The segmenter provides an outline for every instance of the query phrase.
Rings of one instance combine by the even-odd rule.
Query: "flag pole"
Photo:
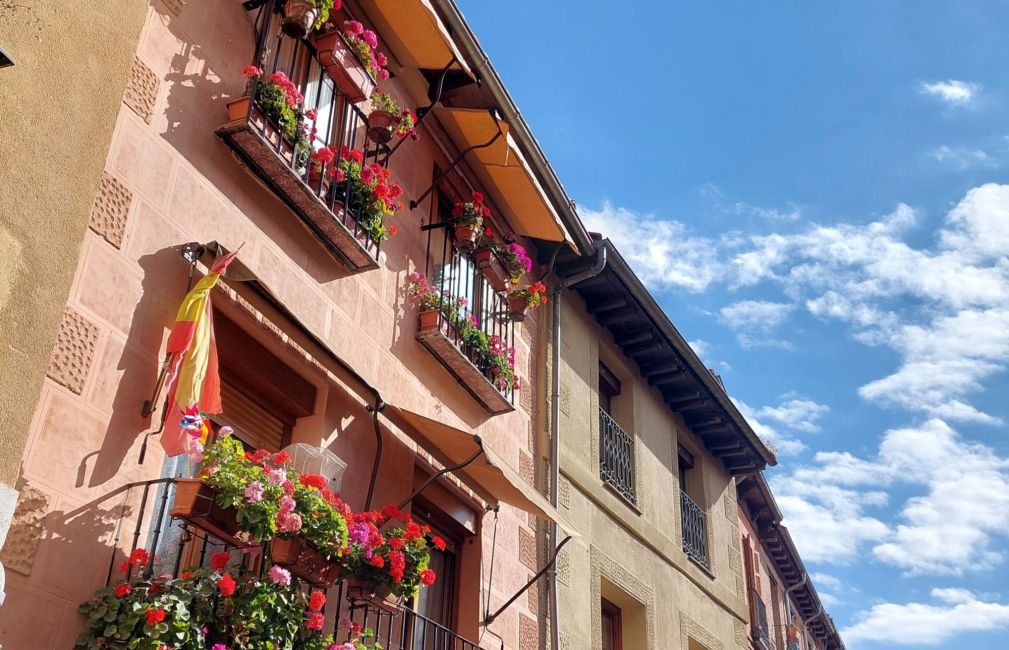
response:
[[[173,354],[169,353],[165,355],[151,398],[143,402],[141,413],[144,418],[150,417],[154,412],[160,396],[164,388],[171,365]],[[186,294],[192,289],[194,272],[197,262],[206,251],[205,247],[197,242],[190,242],[180,247],[180,255],[189,262],[189,272],[187,281]],[[137,464],[143,464],[150,436],[155,435],[163,431],[167,415],[167,408],[163,411],[160,424],[156,429],[145,434]],[[168,397],[166,396],[166,407]]]

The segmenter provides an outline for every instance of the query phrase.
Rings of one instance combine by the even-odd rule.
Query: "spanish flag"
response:
[[[168,341],[167,352],[169,359],[168,402],[166,406],[162,445],[170,457],[188,452],[193,435],[183,421],[198,413],[217,414],[222,412],[217,353],[214,337],[211,298],[210,293],[222,274],[237,255],[237,250],[215,260],[208,274],[199,281],[186,296],[181,304]]]

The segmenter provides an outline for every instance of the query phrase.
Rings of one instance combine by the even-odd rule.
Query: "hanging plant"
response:
[[[284,33],[295,38],[304,38],[311,30],[319,28],[328,21],[332,11],[338,11],[342,5],[342,0],[280,0],[278,8],[283,13],[282,29]]]
[[[478,236],[482,234],[482,228],[485,218],[490,217],[491,213],[490,209],[483,204],[484,198],[483,194],[479,192],[473,192],[471,200],[467,202],[457,202],[453,208],[450,222],[453,227],[453,232],[457,247],[464,252],[470,252],[474,250]]]

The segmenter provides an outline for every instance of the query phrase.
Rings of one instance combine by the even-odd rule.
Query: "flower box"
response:
[[[215,132],[239,157],[249,170],[281,198],[332,255],[354,273],[378,268],[378,244],[357,224],[355,216],[337,203],[331,211],[317,183],[310,186],[293,167],[294,146],[281,138],[279,132],[253,103],[250,111],[249,98],[245,97],[228,105],[229,121]]]
[[[339,567],[336,563],[329,560],[315,549],[310,543],[299,536],[288,538],[276,538],[270,541],[270,557],[272,562],[287,569],[294,575],[303,581],[319,587],[327,588],[333,585],[339,577]]]
[[[349,578],[344,581],[344,596],[350,600],[365,602],[391,614],[398,614],[402,608],[402,604],[399,600],[392,597],[390,589],[384,585],[375,585],[360,579]]]
[[[515,322],[523,322],[526,318],[526,313],[529,307],[529,299],[524,295],[514,295],[507,298],[510,319]]]
[[[447,324],[442,324],[437,312],[421,312],[416,339],[425,346],[471,395],[492,415],[496,415],[513,411],[514,407],[509,399],[497,389],[494,385],[452,339],[444,331],[451,327]],[[433,314],[435,318],[425,317],[425,313]]]
[[[342,34],[337,29],[324,34],[312,36],[310,40],[315,48],[317,57],[329,76],[335,83],[341,92],[352,102],[357,103],[371,97],[376,85],[375,81],[367,70],[347,44]]]
[[[505,266],[499,255],[491,247],[484,247],[474,251],[474,261],[476,265],[482,272],[485,278],[495,291],[501,292],[506,290],[510,279],[509,275]]]
[[[472,252],[475,248],[477,238],[481,230],[474,226],[466,224],[457,224],[453,226],[453,234],[456,246],[461,252]]]
[[[169,513],[172,517],[185,520],[190,524],[218,538],[228,544],[238,548],[248,548],[255,545],[248,539],[248,535],[240,531],[237,519],[237,514],[234,508],[223,508],[216,503],[217,490],[199,479],[177,479],[176,484],[176,491],[174,503]]]

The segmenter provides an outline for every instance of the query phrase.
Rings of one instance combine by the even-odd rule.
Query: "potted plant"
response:
[[[353,214],[367,237],[377,243],[397,234],[396,225],[389,225],[385,222],[395,215],[402,206],[401,197],[403,190],[401,186],[392,181],[391,171],[376,162],[365,164],[363,151],[351,149],[345,147],[336,163],[338,171],[334,174],[334,181],[339,184],[337,198],[342,206]]]
[[[76,640],[75,650],[163,650],[170,648],[181,650],[225,650],[229,648],[296,648],[300,650],[326,650],[334,645],[333,636],[323,634],[325,594],[317,589],[307,593],[283,568],[273,566],[264,577],[228,565],[228,552],[212,555],[211,566],[187,570],[177,578],[165,575],[150,581],[124,582],[98,590],[92,598],[80,605],[79,611],[87,617],[87,628]]]
[[[513,289],[507,292],[506,296],[509,307],[509,315],[512,321],[524,321],[526,317],[526,313],[528,309],[535,308],[547,302],[546,289],[545,285],[541,281],[534,284]]]
[[[382,144],[388,143],[394,135],[402,139],[408,137],[414,140],[420,139],[416,129],[416,115],[409,109],[400,107],[390,94],[377,91],[371,95],[371,106],[372,110],[368,115],[368,136],[374,142]]]
[[[523,246],[512,240],[502,244],[492,239],[490,228],[485,228],[480,247],[474,253],[474,263],[480,268],[488,282],[496,291],[501,292],[507,290],[510,285],[517,285],[525,275],[532,267],[532,262]]]
[[[281,28],[284,33],[295,38],[304,38],[310,30],[318,28],[328,21],[330,12],[339,10],[342,5],[341,0],[281,0],[279,7],[283,14],[283,18]]]
[[[303,169],[311,154],[307,128],[304,122],[303,95],[283,71],[276,71],[266,80],[261,80],[256,87],[255,101],[248,95],[228,103],[229,121],[235,121],[249,119],[287,162],[297,169]],[[242,70],[242,74],[250,79],[263,77],[264,71],[250,64]]]
[[[354,513],[349,526],[349,552],[343,556],[343,564],[347,579],[348,594],[380,605],[390,597],[405,599],[413,597],[421,587],[433,584],[436,579],[435,572],[429,568],[429,543],[427,537],[431,528],[414,522],[409,514],[400,512],[393,504],[378,512]],[[441,550],[445,548],[443,539],[432,537],[430,544]]]
[[[339,497],[327,488],[328,480],[320,475],[291,473],[287,475],[293,486],[293,494],[286,496],[292,501],[281,501],[278,518],[288,509],[286,524],[288,534],[279,536],[271,541],[271,559],[274,563],[285,567],[304,581],[329,588],[339,578],[339,566],[337,562],[347,543],[348,536],[346,519],[352,513]]]
[[[349,20],[344,22],[341,29],[330,29],[314,35],[311,39],[319,60],[342,93],[352,102],[359,102],[371,97],[377,81],[383,81],[389,78],[387,57],[377,50],[378,40],[375,32],[368,30],[358,21]]]
[[[490,216],[491,212],[483,203],[484,199],[483,194],[479,192],[474,192],[471,201],[465,202],[457,202],[453,208],[450,222],[453,227],[453,233],[457,248],[463,252],[471,252],[475,249],[477,237],[483,232],[482,228],[485,218]]]
[[[439,317],[444,301],[442,293],[430,283],[426,275],[418,272],[412,272],[408,277],[408,293],[412,303],[419,308],[419,322],[418,327],[419,331],[425,331],[437,329],[439,325]]]

